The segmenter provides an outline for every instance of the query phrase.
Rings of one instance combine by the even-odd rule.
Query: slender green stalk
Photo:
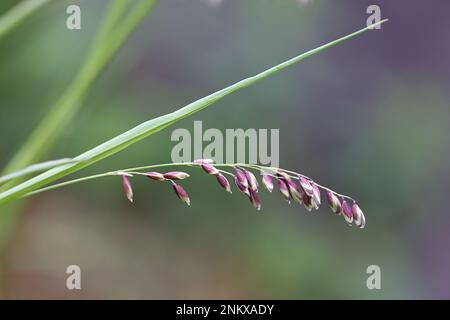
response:
[[[48,161],[36,164],[31,165],[23,169],[14,172],[4,176],[0,177],[0,184],[4,183],[8,181],[29,175],[33,173],[40,172],[65,164],[79,162],[79,160],[75,160],[70,158],[64,158],[66,159],[61,159]]]
[[[253,84],[301,61],[354,37],[383,23],[388,20],[383,20],[311,50],[279,64],[256,75],[245,79],[207,96],[173,112],[145,122],[132,129],[93,148],[75,158],[76,159],[82,158],[87,160],[81,163],[69,164],[52,169],[7,190],[0,194],[0,205],[9,202],[46,185],[54,181],[95,163],[118,152],[143,139],[173,124],[182,119],[207,107],[228,95]]]
[[[16,27],[27,18],[31,16],[35,12],[51,0],[24,0],[11,9],[3,15],[0,19],[0,39]]]

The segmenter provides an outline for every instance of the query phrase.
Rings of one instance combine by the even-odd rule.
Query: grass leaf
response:
[[[36,11],[45,4],[51,0],[24,0],[12,8],[0,17],[0,38],[1,38],[12,30],[28,17],[32,15]]]
[[[28,175],[33,173],[40,172],[59,166],[66,164],[71,164],[83,161],[81,160],[77,160],[70,158],[65,158],[63,159],[53,160],[31,165],[21,170],[16,171],[1,177],[0,178],[0,184],[14,179]]]
[[[0,204],[4,204],[20,197],[25,194],[63,177],[68,175],[116,153],[141,140],[207,107],[228,95],[251,85],[307,58],[323,51],[352,38],[386,21],[386,19],[345,36],[306,52],[279,64],[260,73],[254,76],[247,78],[198,100],[173,112],[145,122],[128,131],[117,136],[91,149],[74,159],[87,159],[85,161],[78,163],[63,165],[49,170],[20,184],[0,193]]]

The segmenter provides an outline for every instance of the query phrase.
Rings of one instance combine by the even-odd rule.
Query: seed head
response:
[[[262,174],[262,183],[265,188],[270,192],[272,192],[273,191],[274,187],[273,183],[272,178],[269,174],[263,173]]]
[[[248,182],[248,186],[249,186],[251,190],[256,191],[257,191],[259,186],[258,183],[258,182],[255,176],[252,172],[247,170],[243,170],[245,174],[245,176]]]
[[[131,183],[128,175],[121,175],[122,177],[122,182],[123,190],[127,198],[130,202],[133,202],[133,192]]]
[[[352,208],[353,218],[356,226],[360,228],[364,228],[365,226],[365,217],[362,211],[356,202],[354,202],[352,206]]]
[[[328,191],[327,194],[327,200],[329,205],[333,212],[340,215],[342,210],[342,207],[340,201],[336,195],[332,192]]]
[[[227,192],[231,194],[232,193],[230,185],[228,181],[224,175],[220,173],[219,172],[216,176],[216,178],[219,183]]]
[[[350,224],[353,222],[353,215],[352,208],[348,202],[347,200],[343,199],[342,202],[342,208],[343,216],[346,222]]]
[[[278,185],[279,189],[285,200],[290,204],[291,198],[288,185],[287,184],[284,179],[280,178],[276,181],[278,181]]]
[[[176,194],[179,198],[181,200],[187,204],[188,206],[190,205],[190,201],[189,197],[187,193],[181,185],[175,183],[174,182],[172,186]]]
[[[144,174],[149,178],[153,180],[161,181],[165,180],[164,175],[158,172],[148,172]]]
[[[174,172],[168,172],[163,174],[163,176],[165,179],[174,180],[181,180],[189,177],[190,175],[184,172],[172,171]]]
[[[201,165],[203,170],[207,173],[210,174],[215,175],[219,173],[219,170],[210,164],[206,163],[202,163]]]

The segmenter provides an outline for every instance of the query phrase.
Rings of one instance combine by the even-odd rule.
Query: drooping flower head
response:
[[[220,186],[230,193],[232,193],[230,183],[224,174],[229,174],[233,176],[235,184],[241,192],[247,195],[251,203],[257,210],[261,210],[261,203],[258,192],[259,183],[252,171],[259,170],[261,175],[262,184],[269,192],[273,191],[274,185],[272,177],[275,177],[277,183],[280,191],[285,200],[290,203],[292,199],[296,202],[303,204],[306,210],[318,209],[321,204],[321,189],[327,190],[326,199],[332,211],[337,214],[342,215],[346,222],[351,225],[353,223],[360,228],[365,228],[365,216],[358,204],[351,198],[347,196],[338,194],[331,190],[316,183],[312,179],[291,171],[256,165],[227,164],[225,165],[220,164],[212,165],[212,160],[208,159],[201,159],[184,165],[200,167],[208,174],[214,175]],[[121,176],[123,189],[128,201],[133,202],[133,191],[130,179],[133,175],[144,175],[153,180],[170,182],[177,196],[186,204],[190,205],[190,200],[188,195],[182,186],[175,183],[175,180],[187,179],[190,175],[181,171],[172,171],[164,173],[156,172],[148,172],[144,173],[136,172],[130,170],[118,171],[112,173]],[[221,166],[234,167],[235,171],[233,175],[228,170],[219,170],[215,166],[219,167]],[[294,180],[298,179],[298,183]]]

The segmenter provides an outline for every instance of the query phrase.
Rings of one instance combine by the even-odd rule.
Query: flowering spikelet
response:
[[[181,185],[175,183],[174,182],[172,186],[176,194],[179,198],[181,200],[187,204],[188,206],[190,205],[190,201],[189,197],[187,193]]]
[[[130,202],[133,202],[133,192],[131,183],[128,175],[122,174],[122,182],[123,190],[127,198]]]
[[[355,225],[360,228],[364,228],[365,226],[365,217],[362,211],[356,202],[354,204],[353,202],[352,209],[353,217]]]
[[[262,183],[264,187],[265,187],[267,191],[272,192],[274,188],[272,177],[268,174],[266,173],[262,173]]]
[[[198,160],[194,160],[193,163],[198,164],[207,163],[205,164],[210,164],[214,163],[214,160],[210,159],[196,159]]]
[[[250,189],[250,194],[249,198],[253,206],[258,210],[262,209],[261,208],[261,204],[259,196],[256,190]]]
[[[313,196],[313,188],[311,183],[312,182],[307,179],[301,176],[299,176],[299,179],[300,185],[304,192],[309,196]]]
[[[231,194],[232,193],[230,185],[228,181],[224,175],[220,173],[219,172],[216,176],[216,178],[219,183],[227,192]]]
[[[350,205],[347,200],[343,199],[342,202],[342,208],[343,216],[346,222],[350,224],[353,222],[353,214],[352,209]]]
[[[286,179],[284,179],[288,187],[290,194],[291,198],[296,202],[300,204],[302,203],[302,193],[303,193],[299,186],[290,178],[289,177]]]
[[[316,210],[320,207],[321,203],[321,195],[320,190],[316,184],[314,183],[312,183],[312,187],[313,191],[312,201],[313,205]]]
[[[298,203],[302,203],[302,196],[301,194],[302,192],[291,178],[287,173],[281,170],[278,170],[276,174],[279,178],[278,179],[278,184],[281,192],[286,200],[290,203],[291,198],[292,199]],[[288,198],[284,190],[286,185],[287,189],[287,193],[290,194]]]
[[[280,179],[282,178],[278,179],[278,185],[279,189],[285,200],[290,204],[291,198],[288,186],[284,179]]]
[[[277,176],[286,180],[289,179],[290,179],[290,177],[287,173],[280,169],[278,169],[276,173]]]
[[[172,171],[174,172],[168,172],[163,174],[163,176],[165,179],[174,180],[181,180],[189,177],[190,175],[184,172]]]
[[[249,186],[251,190],[256,191],[257,191],[259,186],[258,183],[258,182],[255,176],[252,172],[247,170],[243,170],[245,174],[245,176],[248,182],[248,186]]]
[[[202,163],[201,165],[203,170],[207,173],[210,174],[215,175],[219,173],[219,170],[210,164],[206,163]]]
[[[327,193],[327,200],[329,205],[333,212],[340,215],[342,210],[342,207],[340,202],[338,198],[333,192],[329,191]]]
[[[165,180],[164,176],[162,176],[164,175],[158,172],[148,172],[144,174],[149,178],[153,180],[161,181]]]
[[[240,181],[237,175],[236,176],[235,174],[234,179],[235,184],[241,192],[248,196],[250,196],[249,188],[244,186]]]
[[[243,193],[249,196],[250,196],[248,185],[248,182],[245,173],[241,170],[237,168],[235,170],[234,181],[239,190]]]
[[[314,206],[313,202],[313,198],[310,196],[305,193],[307,192],[303,192],[303,203],[305,208],[309,211],[311,211],[312,210]]]

